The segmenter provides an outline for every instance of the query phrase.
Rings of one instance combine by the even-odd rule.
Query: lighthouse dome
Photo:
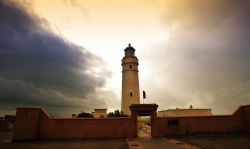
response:
[[[135,52],[135,50],[131,45],[130,43],[129,43],[127,48],[124,49],[125,53],[126,51],[130,51]]]

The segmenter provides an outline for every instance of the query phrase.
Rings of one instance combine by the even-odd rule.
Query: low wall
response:
[[[206,116],[181,117],[175,117],[159,118],[159,116],[156,120],[156,132],[157,136],[176,135],[194,134],[201,133],[250,133],[250,105],[246,105],[248,106],[242,106],[238,108],[238,110],[231,115]]]
[[[132,137],[132,118],[128,117],[124,118],[100,118],[96,119],[90,118],[82,118],[84,119],[76,118],[51,118],[43,109],[39,108],[17,108],[16,119],[14,131],[14,140],[29,140],[38,139],[61,138],[107,138],[128,137]]]
[[[111,138],[124,137],[128,138],[136,136],[136,129],[133,129],[136,123],[132,119],[131,117],[119,118],[96,118],[98,119],[90,118],[79,119],[77,118],[51,118],[43,109],[39,108],[17,108],[15,121],[14,132],[14,140],[29,140],[38,139],[61,138]],[[153,120],[152,128],[153,136],[182,135],[188,134],[207,133],[250,133],[250,104],[245,106],[241,106],[231,115],[205,116],[181,117],[170,117],[162,118],[158,117]]]

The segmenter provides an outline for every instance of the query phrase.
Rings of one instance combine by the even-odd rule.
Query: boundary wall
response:
[[[132,117],[114,118],[53,118],[48,114],[41,108],[37,107],[38,108],[17,108],[16,113],[16,117],[14,129],[14,140],[28,140],[41,139],[62,138],[125,138],[132,137]]]
[[[158,117],[156,120],[156,136],[178,135],[195,134],[220,133],[239,133],[243,134],[250,133],[250,105],[244,105],[246,106],[241,106],[231,115],[225,115],[203,116],[181,117],[170,117],[162,118]]]
[[[37,107],[38,108],[17,108],[14,129],[14,135],[13,140],[30,140],[41,139],[64,138],[129,138],[137,136],[137,123],[136,118],[137,114],[131,117],[115,118],[53,118],[41,108]],[[250,105],[244,105],[246,106],[241,106],[231,115],[196,116],[188,117],[155,117],[151,115],[152,121],[151,129],[153,133],[152,136],[159,137],[173,135],[203,134],[211,133],[216,134],[225,134],[229,133],[238,134],[250,134]],[[134,111],[134,113],[142,112],[149,109],[142,108],[141,111]]]

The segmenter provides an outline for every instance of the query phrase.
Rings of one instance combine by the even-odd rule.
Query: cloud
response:
[[[28,8],[16,3],[7,1],[0,1],[0,102],[1,108],[12,109],[19,105],[34,105],[47,107],[54,114],[64,114],[70,111],[77,112],[82,109],[87,109],[89,110],[96,107],[106,107],[106,102],[102,99],[97,97],[95,94],[105,86],[106,80],[111,74],[106,68],[104,61],[100,58],[94,55],[85,49],[70,42],[55,34],[51,31],[47,22],[43,19],[38,17],[30,11],[24,9]]]
[[[84,7],[77,2],[77,0],[64,0],[65,3],[70,3],[71,6],[77,8],[80,12],[81,10],[81,13],[85,16],[89,17],[89,13],[87,8],[85,7]]]
[[[144,57],[148,60],[147,65],[153,69],[152,76],[157,76],[154,82],[148,82],[143,84],[150,87],[151,95],[162,108],[188,107],[191,103],[196,107],[211,107],[215,113],[231,113],[239,104],[250,104],[249,87],[250,89],[250,46],[249,42],[250,36],[250,22],[249,18],[250,10],[250,2],[246,0],[242,0],[238,1],[234,0],[204,0],[200,1],[194,0],[178,0],[172,1],[164,1],[165,6],[162,22],[169,34],[169,38],[167,42],[152,47],[158,51],[146,50]]]

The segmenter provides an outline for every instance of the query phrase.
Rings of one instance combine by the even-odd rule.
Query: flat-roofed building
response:
[[[93,114],[94,118],[103,118],[107,117],[107,109],[94,109],[94,110]]]
[[[197,109],[199,108],[195,109],[191,108],[187,109],[181,109],[175,108],[177,109],[170,109],[166,110],[158,111],[157,116],[160,117],[180,117],[197,116],[210,116],[212,115],[212,111],[211,108],[205,109]]]

